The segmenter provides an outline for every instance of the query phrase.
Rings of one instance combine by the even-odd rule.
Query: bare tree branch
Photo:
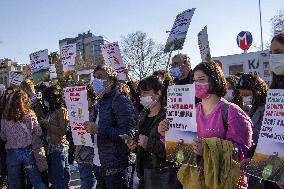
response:
[[[140,31],[136,31],[138,32],[128,34],[127,36],[123,36],[121,44],[122,44],[122,53],[124,61],[127,65],[134,69],[129,71],[135,79],[141,79],[147,76],[152,74],[154,70],[161,69],[165,69],[166,64],[167,54],[163,54],[163,46],[160,44],[156,44],[152,38],[148,37],[146,33]]]

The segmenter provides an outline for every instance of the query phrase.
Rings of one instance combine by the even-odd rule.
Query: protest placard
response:
[[[50,80],[56,79],[57,77],[56,69],[55,64],[50,64],[49,75],[50,73]]]
[[[20,85],[23,80],[23,73],[21,72],[10,71],[9,74],[9,80],[10,84],[12,84],[18,86]]]
[[[86,132],[86,131],[83,126],[84,121],[89,121],[88,101],[87,100],[87,90],[85,86],[76,86],[74,87],[70,87],[64,88],[64,92],[65,102],[67,107],[70,123],[72,133],[73,141],[75,145],[82,145],[89,146],[93,147],[93,145],[90,134]]]
[[[181,49],[183,48],[184,43],[187,33],[191,20],[195,10],[195,8],[191,9],[189,9],[177,15],[175,21],[171,30],[165,46],[164,52],[168,52]]]
[[[40,70],[49,69],[49,65],[48,50],[46,49],[44,50],[38,51],[30,54],[30,64],[31,72],[34,73],[40,71]]]
[[[32,75],[33,80],[35,84],[37,84],[43,81],[48,80],[49,80],[49,66],[48,50],[46,49],[44,50],[38,51],[30,54],[30,67]]]
[[[65,45],[61,46],[60,53],[61,58],[63,66],[63,70],[64,72],[71,71],[75,69],[76,52],[76,44],[67,44],[69,45]]]
[[[209,44],[208,38],[207,27],[206,25],[198,34],[198,43],[200,51],[202,61],[207,61],[205,60],[211,58]]]
[[[126,77],[124,72],[125,66],[123,63],[120,51],[119,46],[117,42],[113,42],[115,43],[109,43],[102,46],[101,47],[102,53],[106,64],[113,68],[118,74],[120,80],[126,80]]]
[[[195,84],[189,84],[187,85],[174,85],[168,87],[167,96],[167,119],[169,122],[170,129],[166,134],[165,139],[167,155],[168,160],[186,164],[195,157],[192,150],[192,144],[193,140],[197,135],[196,115],[195,100]]]
[[[256,150],[253,159],[252,164],[248,166],[246,172],[261,179],[274,181],[277,182],[284,179],[284,89],[270,89],[267,96],[264,115],[258,142]],[[254,166],[255,163],[258,166]]]

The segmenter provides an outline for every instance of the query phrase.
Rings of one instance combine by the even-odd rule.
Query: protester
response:
[[[36,161],[38,168],[41,173],[42,178],[46,186],[48,186],[49,182],[48,181],[48,175],[47,171],[48,167],[46,159],[46,153],[43,142],[44,144],[46,137],[46,133],[44,130],[42,135],[41,138],[33,135],[33,150]],[[20,86],[21,90],[22,90],[28,94],[30,102],[31,102],[30,105],[34,112],[35,112],[37,119],[41,120],[45,118],[46,117],[44,107],[41,100],[41,93],[36,94],[35,87],[32,81],[28,79],[27,79],[22,82]],[[28,188],[32,188],[31,184],[28,179],[26,189]],[[42,140],[43,138],[44,142]]]
[[[193,71],[196,90],[196,97],[202,99],[201,103],[197,105],[196,109],[197,127],[197,132],[198,138],[195,139],[193,147],[195,152],[201,159],[201,161],[197,161],[198,166],[204,167],[208,165],[208,162],[215,160],[222,157],[226,157],[223,164],[216,167],[216,165],[211,165],[217,169],[204,170],[204,174],[211,182],[213,178],[207,175],[213,175],[215,174],[220,175],[224,174],[222,166],[231,165],[231,170],[225,173],[226,177],[230,177],[231,180],[220,180],[221,183],[232,187],[237,184],[238,178],[236,178],[237,172],[236,165],[232,162],[231,157],[238,162],[247,157],[247,153],[252,144],[252,123],[250,119],[242,109],[236,105],[230,104],[224,99],[221,97],[225,96],[227,90],[227,86],[225,78],[220,66],[214,62],[203,62],[196,66]],[[208,145],[216,142],[226,147],[226,152],[218,154],[211,152],[211,160],[203,156],[204,148],[208,153]],[[190,175],[184,174],[187,169],[193,170],[189,167],[184,167],[184,169],[179,171],[179,178],[183,184],[188,179],[194,179]],[[166,131],[170,128],[167,120],[163,120],[159,125],[159,133],[164,136]],[[238,184],[238,188],[247,188],[247,183],[246,178],[243,177]],[[227,106],[227,121],[223,121],[223,111]],[[224,148],[219,149],[214,149],[221,152]],[[196,178],[195,182],[201,178]],[[205,181],[201,179],[203,185]],[[209,188],[214,186],[208,185]],[[231,153],[227,154],[229,150]]]
[[[93,122],[85,122],[84,126],[87,132],[94,134],[94,171],[97,182],[96,189],[123,189],[127,187],[127,172],[129,151],[123,140],[120,136],[126,134],[133,137],[133,130],[136,124],[136,116],[134,108],[129,99],[120,93],[117,87],[118,78],[116,73],[109,67],[103,65],[99,65],[94,69],[93,76],[94,76],[93,87],[94,91],[98,97],[98,101],[94,109],[94,117]]]
[[[29,99],[27,94],[23,91],[19,90],[14,93],[8,106],[5,110],[3,114],[1,128],[1,136],[2,140],[6,141],[5,147],[7,151],[7,160],[8,180],[9,188],[13,189],[17,189],[21,188],[20,176],[20,172],[21,166],[24,166],[25,172],[27,176],[30,180],[33,186],[38,189],[45,189],[47,188],[42,181],[40,174],[35,163],[35,158],[33,154],[32,147],[32,132],[39,137],[42,133],[42,132],[37,120],[36,116],[32,109],[29,106]]]
[[[243,100],[241,95],[240,94],[239,90],[236,88],[237,82],[239,79],[239,77],[232,75],[230,77],[229,75],[226,79],[228,87],[227,93],[225,97],[224,98],[228,101],[233,103],[237,105],[241,108],[243,109]]]
[[[174,83],[177,85],[193,84],[193,73],[191,69],[191,62],[189,57],[185,54],[176,54],[172,59],[171,68],[171,72],[174,78]]]
[[[36,93],[35,86],[31,79],[26,79],[21,83],[20,88],[27,93],[31,101],[31,106],[35,112],[38,119],[44,119],[46,116],[43,103],[42,102],[42,96],[41,92]]]
[[[248,157],[252,157],[254,153],[259,136],[260,130],[261,130],[262,122],[264,114],[266,99],[268,88],[268,87],[264,80],[262,80],[259,76],[252,74],[243,74],[238,81],[237,84],[236,88],[240,91],[240,95],[244,97],[251,96],[252,98],[252,107],[249,113],[250,118],[252,119],[253,125],[253,141],[255,145],[250,151],[250,154],[248,154]]]
[[[51,183],[53,188],[58,189],[68,189],[70,180],[70,171],[68,159],[68,149],[69,143],[67,140],[66,134],[68,130],[69,126],[69,120],[67,110],[64,105],[63,95],[59,86],[51,86],[43,91],[43,97],[44,105],[48,108],[48,113],[46,119],[40,120],[41,126],[47,130],[47,134],[48,150],[47,155],[48,171],[49,179]]]
[[[161,120],[165,119],[166,115],[166,111],[162,105],[161,98],[162,100],[162,82],[155,76],[150,76],[141,80],[138,87],[140,91],[141,95],[140,100],[145,108],[141,113],[139,117],[139,121],[137,127],[138,130],[136,135],[136,139],[126,139],[126,143],[131,151],[136,151],[136,166],[137,174],[140,179],[138,189],[156,188],[154,186],[161,182],[164,182],[164,187],[163,185],[159,185],[160,188],[178,188],[177,184],[171,187],[168,186],[168,182],[163,179],[171,179],[163,177],[163,175],[159,176],[154,176],[154,173],[159,169],[163,168],[166,164],[166,157],[165,146],[159,137],[161,137],[157,130],[158,125]]]
[[[270,51],[271,54],[283,54],[283,56],[281,59],[281,64],[278,63],[280,62],[271,62],[270,60],[270,69],[272,73],[272,82],[270,88],[271,89],[284,89],[284,32],[282,32],[274,36],[271,42]],[[273,189],[277,188],[276,184],[271,182],[265,182],[265,188],[272,189]],[[278,186],[282,189],[284,189],[284,180],[280,183],[278,183]],[[275,65],[272,63],[276,63]]]
[[[140,102],[140,95],[138,94],[138,90],[137,90],[139,82],[138,80],[131,80],[130,78],[128,69],[125,69],[124,71],[126,76],[127,84],[129,88],[130,92],[131,100],[133,104],[133,105],[138,113],[139,113],[143,110],[143,106]]]
[[[1,172],[0,179],[0,189],[2,186],[2,189],[7,182],[7,172],[6,159],[6,155],[5,142],[3,141],[2,140],[0,136],[0,174]],[[5,90],[3,95],[1,96],[0,101],[0,121],[2,118],[3,113],[6,109],[7,108],[12,96],[16,89],[12,87],[8,87],[7,90]],[[0,123],[0,133],[1,131],[1,121]]]
[[[242,74],[242,75],[238,81],[237,84],[236,88],[240,91],[240,95],[244,97],[248,96],[252,97],[252,103],[251,101],[252,106],[249,113],[248,114],[252,120],[253,124],[253,134],[252,136],[254,145],[251,147],[248,153],[248,158],[252,158],[254,154],[258,141],[260,130],[261,130],[262,122],[264,115],[266,99],[268,89],[267,85],[264,80],[262,80],[259,76],[252,74]],[[257,178],[251,177],[249,180],[249,189],[257,187],[257,188],[261,188],[261,184],[259,182]]]

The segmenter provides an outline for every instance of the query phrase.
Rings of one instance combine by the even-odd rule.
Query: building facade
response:
[[[72,44],[76,43],[76,47],[77,53],[78,54],[85,60],[90,59],[95,59],[96,56],[100,56],[101,54],[101,45],[108,43],[110,42],[104,37],[102,36],[97,36],[93,35],[89,30],[87,33],[78,34],[78,36],[74,38],[67,38],[60,40],[59,39],[59,44],[60,48],[64,45]]]
[[[4,84],[6,87],[10,86],[10,76],[11,72],[16,72],[21,73],[23,72],[23,68],[24,66],[19,64],[16,62],[14,62],[10,59],[0,59],[0,84]]]

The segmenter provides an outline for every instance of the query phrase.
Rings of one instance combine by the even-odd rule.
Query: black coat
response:
[[[160,111],[153,121],[152,122],[149,128],[152,128],[148,137],[148,141],[146,150],[139,146],[137,149],[136,158],[136,164],[137,172],[139,179],[143,175],[143,171],[144,167],[150,168],[157,168],[163,166],[166,161],[166,154],[165,145],[160,139],[161,135],[158,132],[158,126],[161,121],[166,118],[166,110],[162,107]],[[145,120],[148,114],[149,114],[149,110],[144,109],[140,114],[138,124],[136,128],[137,130],[136,136],[138,139],[139,133],[140,135]]]

